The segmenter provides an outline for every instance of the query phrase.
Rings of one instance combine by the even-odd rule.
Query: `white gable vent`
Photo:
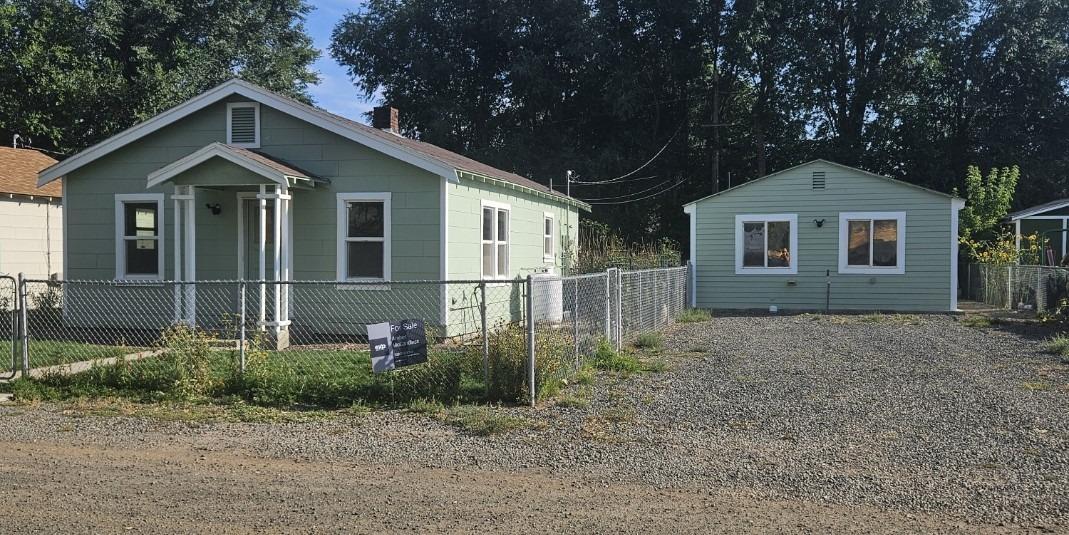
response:
[[[229,103],[227,107],[227,143],[233,145],[241,147],[259,147],[260,136],[259,103]]]
[[[826,185],[826,176],[825,172],[821,171],[814,171],[812,174],[812,189],[825,189]]]

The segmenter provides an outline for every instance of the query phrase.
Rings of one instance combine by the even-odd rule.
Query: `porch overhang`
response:
[[[317,185],[328,181],[296,168],[287,163],[258,152],[247,149],[216,142],[202,148],[149,174],[147,178],[147,188],[170,182],[180,185],[213,186],[232,186],[274,184],[288,188],[313,188]]]

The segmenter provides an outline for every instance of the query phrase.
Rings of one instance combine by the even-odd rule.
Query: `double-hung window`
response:
[[[905,212],[843,212],[839,218],[839,273],[874,274],[903,274],[905,263]]]
[[[544,213],[543,224],[543,258],[545,263],[554,263],[556,252],[555,229],[555,218],[553,214],[549,213]]]
[[[391,278],[391,193],[338,193],[337,198],[337,227],[338,231],[337,262],[337,277],[339,281],[385,281]]]
[[[139,279],[163,279],[163,253],[163,194],[121,194],[115,196],[116,226],[116,279],[122,280]]]
[[[753,214],[753,215],[736,215],[735,250],[736,274],[797,274],[797,214]]]
[[[482,215],[481,232],[481,275],[483,279],[505,279],[509,278],[510,256],[510,205],[488,201],[482,201],[481,206]]]

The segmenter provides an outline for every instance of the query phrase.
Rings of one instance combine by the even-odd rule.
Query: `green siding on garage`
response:
[[[952,206],[951,197],[823,161],[815,161],[744,185],[697,202],[694,206],[696,226],[693,230],[696,268],[696,305],[703,308],[766,309],[771,305],[787,310],[824,309],[829,280],[831,284],[831,310],[947,311],[957,290],[951,287],[952,237]],[[905,212],[905,274],[839,274],[839,212]],[[735,274],[735,216],[742,214],[797,214],[798,228],[797,274]],[[825,172],[825,189],[813,189],[813,172]],[[823,220],[823,227],[818,227],[814,220]]]

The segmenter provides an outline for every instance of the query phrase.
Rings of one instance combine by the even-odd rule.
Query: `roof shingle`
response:
[[[30,149],[18,149],[10,147],[0,147],[0,193],[8,194],[42,196],[51,197],[61,197],[62,193],[61,181],[56,181],[39,188],[36,186],[38,172],[54,164],[56,160],[36,150]]]

